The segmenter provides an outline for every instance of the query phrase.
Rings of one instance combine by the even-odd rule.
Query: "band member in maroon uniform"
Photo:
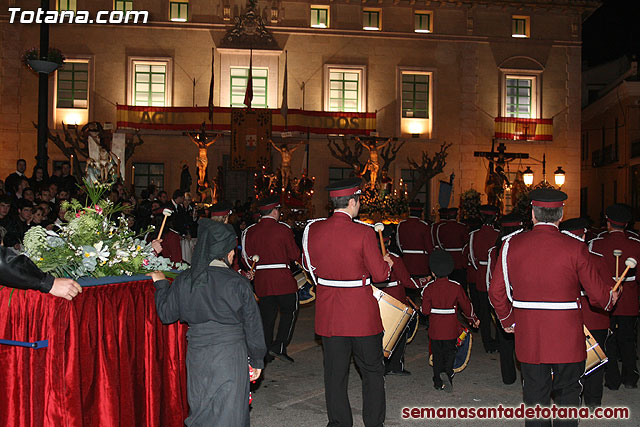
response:
[[[498,326],[497,331],[498,349],[500,356],[500,367],[502,380],[504,384],[513,384],[517,378],[515,359],[515,340],[513,334],[505,332],[503,328]],[[488,262],[485,285],[488,292],[491,279],[491,275],[497,262],[498,254],[502,246],[503,241],[514,233],[518,233],[523,231],[523,224],[518,214],[514,213],[510,213],[502,217],[500,221],[500,231],[494,247],[490,248],[488,252]]]
[[[627,388],[636,388],[639,376],[636,361],[636,323],[639,310],[638,291],[638,276],[635,269],[630,269],[622,285],[623,289],[620,298],[611,314],[610,330],[614,333],[607,339],[605,351],[609,359],[606,366],[605,385],[612,390],[619,389],[621,382]],[[589,247],[592,252],[602,255],[604,260],[608,267],[612,285],[616,280],[616,274],[621,274],[625,267],[624,263],[627,258],[633,258],[640,261],[640,240],[623,230],[632,217],[632,213],[625,205],[615,204],[606,208],[607,226],[607,232],[589,243]],[[622,370],[621,374],[618,365],[618,356],[622,361]],[[614,254],[614,250],[620,250],[618,258]]]
[[[389,281],[376,286],[383,290],[387,294],[404,304],[409,305],[408,298],[405,288],[416,290],[416,291],[428,281],[426,277],[412,278],[402,258],[389,250],[389,254],[394,263],[390,276]],[[385,375],[411,375],[411,372],[405,369],[404,360],[404,356],[409,330],[407,327],[399,338],[390,357],[385,360]],[[384,241],[387,248],[389,248],[393,231],[391,227],[387,226],[383,231]]]
[[[443,223],[444,223],[448,215],[448,208],[444,208],[440,207],[438,211],[439,219],[440,220],[431,225],[431,232],[432,246],[434,246],[434,250],[437,245],[436,231],[439,226]]]
[[[445,220],[438,226],[435,232],[436,241],[434,242],[436,246],[450,253],[454,260],[454,270],[451,275],[451,279],[460,283],[466,291],[467,287],[466,272],[467,260],[463,255],[464,248],[468,240],[469,235],[469,231],[467,226],[457,221],[458,208],[449,208],[446,212]]]
[[[340,181],[327,188],[334,210],[331,217],[310,222],[305,229],[303,237],[303,257],[304,265],[316,284],[315,321],[315,332],[322,337],[324,353],[325,395],[329,422],[329,426],[351,426],[353,422],[348,396],[348,374],[352,354],[361,373],[363,384],[363,418],[365,426],[383,426],[385,416],[384,367],[382,345],[382,334],[383,330],[379,307],[370,287],[371,282],[383,282],[388,280],[393,262],[388,255],[383,258],[374,230],[370,227],[351,221],[358,213],[360,206],[359,196],[361,180],[356,178]]]
[[[396,241],[397,245],[400,250],[405,265],[410,274],[415,277],[425,277],[429,274],[428,261],[428,255],[434,250],[431,234],[431,229],[430,225],[421,220],[423,205],[421,202],[413,202],[410,206],[410,214],[409,218],[400,222],[397,226]]]
[[[499,231],[494,228],[494,223],[498,210],[495,206],[487,205],[480,206],[480,214],[483,225],[477,230],[472,231],[469,236],[468,251],[468,256],[474,278],[471,282],[475,284],[476,302],[476,307],[480,321],[480,329],[483,345],[487,353],[493,353],[497,351],[497,339],[492,338],[492,323],[486,283],[486,276],[488,261],[488,251],[495,244]]]
[[[459,323],[457,317],[457,308],[459,308],[472,326],[478,327],[479,321],[474,312],[473,307],[466,293],[459,283],[449,279],[448,275],[453,271],[454,263],[452,256],[447,252],[440,249],[434,251],[430,259],[430,268],[435,277],[433,281],[429,282],[423,290],[421,311],[429,317],[429,328],[428,332],[433,359],[433,380],[436,390],[452,391],[453,386],[452,382],[454,374],[453,366],[457,349],[456,340],[460,333]]]
[[[297,283],[291,272],[289,264],[293,261],[300,259],[300,250],[295,242],[293,233],[289,226],[284,223],[278,221],[280,217],[280,205],[278,196],[273,196],[261,201],[258,205],[261,216],[259,222],[247,228],[242,235],[242,253],[244,261],[248,266],[252,266],[254,255],[258,255],[259,259],[255,265],[255,275],[254,284],[263,323],[265,339],[270,356],[293,363],[293,359],[288,355],[286,349],[291,339],[298,309]],[[275,340],[273,338],[275,321],[279,311],[280,319]]]
[[[586,296],[586,293],[582,289],[580,301],[584,324],[603,350],[605,347],[605,341],[607,336],[610,319],[609,313],[600,308],[592,306]],[[605,369],[602,367],[583,377],[581,381],[583,386],[583,404],[589,407],[593,408],[601,406],[601,402],[603,393],[603,381]],[[588,221],[584,218],[573,218],[560,223],[560,230],[564,233],[570,234],[584,240],[587,231]],[[601,255],[590,253],[594,263],[598,263],[598,270],[603,276],[606,282],[609,276],[608,268]]]
[[[582,284],[591,302],[610,311],[618,296],[618,291],[612,293],[611,284],[605,282],[590,257],[587,247],[579,240],[560,233],[558,226],[563,214],[564,201],[567,197],[565,193],[554,189],[543,188],[531,191],[533,230],[513,235],[505,240],[499,254],[489,289],[490,300],[501,323],[506,332],[515,332],[516,355],[521,364],[523,380],[523,402],[529,407],[537,405],[546,406],[550,405],[551,391],[555,392],[555,403],[559,406],[579,407],[582,387],[579,380],[584,372],[586,355],[582,318],[578,303]],[[550,425],[549,420],[526,420],[526,425]]]

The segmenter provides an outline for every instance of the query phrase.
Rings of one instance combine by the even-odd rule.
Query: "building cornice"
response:
[[[593,119],[613,106],[618,106],[621,100],[630,97],[640,97],[640,81],[628,81],[624,80],[614,87],[603,96],[587,106],[582,111],[582,121],[586,122]]]

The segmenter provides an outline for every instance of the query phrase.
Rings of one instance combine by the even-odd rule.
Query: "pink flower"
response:
[[[143,266],[148,266],[150,262],[148,259],[143,259],[142,262]]]
[[[95,205],[95,209],[96,213],[100,214],[100,216],[103,212],[103,210],[99,205]]]
[[[79,212],[75,214],[76,218],[79,218],[81,216],[81,212]]]

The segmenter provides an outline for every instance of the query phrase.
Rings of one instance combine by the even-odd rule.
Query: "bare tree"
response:
[[[48,139],[57,146],[66,158],[70,159],[73,154],[73,163],[71,166],[76,177],[84,176],[84,171],[81,170],[80,165],[81,157],[86,160],[89,156],[89,136],[93,135],[95,140],[105,148],[110,149],[113,133],[109,130],[105,130],[100,122],[89,122],[80,128],[77,126],[69,126],[62,123],[62,137],[58,132],[54,133],[48,128]],[[136,148],[144,143],[137,130],[134,134],[126,134],[125,139],[125,163],[131,158],[134,153]],[[34,127],[37,129],[38,125],[33,123]]]
[[[421,188],[430,181],[430,179],[442,172],[446,164],[447,150],[452,144],[445,141],[440,147],[440,149],[431,158],[426,150],[422,152],[422,158],[420,163],[408,157],[410,168],[418,172],[418,176],[414,178],[413,186],[409,195],[409,200],[414,200]]]
[[[361,176],[364,166],[359,159],[363,151],[363,147],[359,144],[355,144],[355,147],[353,151],[349,145],[345,136],[343,136],[340,140],[334,139],[334,140],[329,138],[328,147],[333,157],[352,167],[356,176]],[[342,144],[337,143],[339,140]]]
[[[384,161],[381,170],[388,170],[390,165],[396,158],[398,152],[406,141],[399,142],[401,143],[393,142],[387,146],[382,148],[380,151],[380,155]]]

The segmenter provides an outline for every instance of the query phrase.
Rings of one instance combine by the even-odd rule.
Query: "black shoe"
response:
[[[264,358],[265,365],[266,364],[272,362],[274,360],[274,356],[270,355],[272,354],[267,353]]]
[[[628,389],[636,389],[638,388],[637,384],[624,384],[624,387]]]
[[[443,390],[448,393],[452,393],[453,389],[452,379],[445,374],[446,373],[442,373],[441,372],[440,377],[443,382]],[[443,377],[444,374],[444,379]]]
[[[407,370],[403,369],[404,370],[389,370],[385,372],[385,375],[389,375],[406,376],[410,376],[411,374],[411,372]]]
[[[605,382],[605,386],[610,390],[613,390],[614,391],[619,389],[620,385],[614,386],[615,385],[606,384]]]
[[[270,350],[268,354],[282,361],[285,361],[290,363],[294,363],[294,359],[287,355],[285,351],[285,353],[277,353],[273,351]]]
[[[443,385],[445,384],[440,384],[442,385],[434,385],[434,388],[438,391],[444,391],[445,386]]]

